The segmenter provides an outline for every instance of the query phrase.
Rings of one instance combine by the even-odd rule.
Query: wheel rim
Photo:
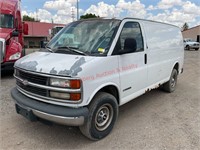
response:
[[[175,73],[172,77],[171,82],[171,87],[174,88],[176,84],[176,76]]]
[[[109,104],[105,104],[101,106],[98,110],[95,117],[95,126],[98,131],[102,131],[106,129],[107,129],[107,128],[111,123],[113,116],[113,107]]]

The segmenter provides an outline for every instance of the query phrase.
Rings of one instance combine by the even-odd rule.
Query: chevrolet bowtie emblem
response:
[[[22,84],[23,82],[23,85],[27,86],[28,85],[28,81],[27,80],[23,80]]]

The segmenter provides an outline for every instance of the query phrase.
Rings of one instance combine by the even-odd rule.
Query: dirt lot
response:
[[[108,137],[100,141],[93,142],[84,137],[77,128],[73,128],[59,125],[48,126],[38,122],[30,122],[21,116],[15,113],[14,103],[11,99],[10,93],[10,89],[15,86],[15,81],[12,76],[12,73],[7,73],[3,75],[1,79],[0,120],[0,148],[3,149],[130,149],[139,150],[143,149],[150,150],[157,150],[166,149],[171,150],[175,149],[195,150],[200,149],[200,51],[185,51],[185,58],[184,73],[179,78],[177,88],[175,92],[171,94],[166,93],[159,90],[154,90],[121,107],[119,114],[119,118],[113,131]]]

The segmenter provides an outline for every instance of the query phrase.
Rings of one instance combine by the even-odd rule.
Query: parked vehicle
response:
[[[195,40],[188,38],[186,39],[184,39],[184,47],[187,51],[188,50],[192,49],[199,50],[200,44],[200,43],[195,41]]]
[[[28,35],[28,28],[27,24],[23,24],[21,18],[20,1],[18,0],[0,0],[0,41],[1,61],[1,70],[9,69],[13,69],[14,62],[20,58],[24,55],[24,51],[23,46],[24,46],[23,37],[23,33]]]
[[[64,27],[62,26],[54,26],[51,30],[51,38],[52,38]]]
[[[112,19],[102,19],[80,20],[69,24],[48,43],[46,51],[42,52],[36,52],[22,58],[15,63],[15,76],[17,86],[12,89],[11,93],[16,105],[16,112],[33,121],[44,119],[49,121],[72,126],[78,126],[83,134],[87,137],[93,140],[98,140],[103,138],[109,134],[113,128],[117,119],[120,106],[149,91],[162,85],[167,92],[172,92],[176,90],[177,79],[178,75],[183,72],[184,49],[181,31],[178,27],[171,25],[152,21],[137,19],[126,18],[122,20]]]

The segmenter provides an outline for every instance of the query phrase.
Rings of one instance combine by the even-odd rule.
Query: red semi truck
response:
[[[1,61],[1,70],[3,70],[12,69],[15,61],[22,57],[24,54],[24,48],[23,34],[28,34],[28,25],[23,23],[21,17],[20,0],[0,0],[0,41]]]

